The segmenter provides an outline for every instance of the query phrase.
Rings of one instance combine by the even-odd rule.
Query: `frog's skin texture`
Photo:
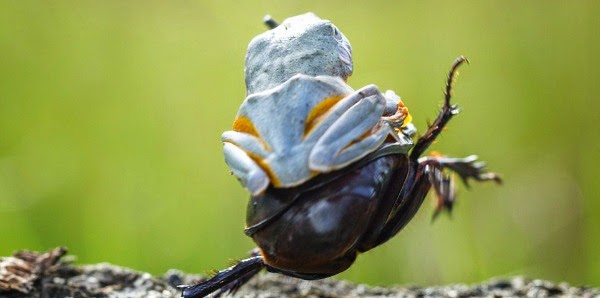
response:
[[[351,75],[353,70],[351,46],[346,37],[330,21],[321,19],[312,13],[308,13],[286,19],[282,24],[255,37],[249,44],[246,56],[245,76],[248,95],[275,87],[299,73],[311,76],[326,75],[341,78],[345,80]]]
[[[234,174],[253,195],[261,194],[270,183],[275,187],[289,187],[296,186],[308,180],[319,173],[325,173],[342,168],[374,151],[390,136],[402,144],[408,150],[412,145],[411,139],[402,133],[398,134],[392,126],[401,126],[405,117],[404,110],[399,108],[399,98],[389,91],[385,96],[372,84],[355,92],[339,78],[328,76],[320,76],[314,77],[298,74],[277,87],[251,95],[243,102],[234,124],[234,130],[226,132],[222,135],[226,162]],[[395,117],[394,121],[384,119],[384,117]]]
[[[246,60],[246,80],[249,94],[242,104],[233,125],[233,130],[223,133],[225,160],[232,172],[253,195],[261,194],[269,185],[280,188],[297,186],[319,174],[341,169],[374,151],[389,137],[403,144],[407,151],[412,144],[410,136],[414,131],[405,122],[409,113],[397,95],[390,90],[384,94],[373,84],[355,91],[344,81],[352,72],[351,51],[349,42],[334,25],[310,13],[288,19],[279,26],[260,35],[251,41]],[[402,134],[401,127],[407,127]]]

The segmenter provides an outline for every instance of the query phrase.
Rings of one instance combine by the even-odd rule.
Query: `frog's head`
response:
[[[323,20],[312,13],[308,13],[286,19],[283,23],[277,26],[272,20],[266,24],[274,28],[257,36],[250,42],[246,56],[245,75],[247,94],[251,94],[275,87],[298,73],[312,76],[325,75],[339,77],[345,80],[352,74],[353,67],[350,43],[337,27],[327,20]]]

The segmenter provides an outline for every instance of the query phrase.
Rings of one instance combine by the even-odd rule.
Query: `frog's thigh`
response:
[[[239,147],[244,151],[251,155],[256,156],[263,159],[266,158],[269,152],[265,146],[265,143],[255,136],[250,134],[236,131],[227,131],[222,134],[221,139],[223,143],[227,142],[232,143]]]
[[[234,144],[228,142],[224,142],[224,150],[225,160],[232,172],[240,181],[242,185],[250,191],[253,195],[257,195],[266,189],[270,182],[268,177],[264,171],[259,166],[244,150]]]
[[[364,139],[345,148],[335,156],[330,163],[324,165],[323,170],[326,167],[332,170],[336,170],[344,167],[362,158],[368,154],[373,152],[382,145],[388,136],[394,134],[393,130],[388,124],[384,124],[375,132]]]
[[[332,108],[325,118],[319,121],[315,128],[307,138],[310,139],[314,137],[321,137],[325,131],[329,130],[332,125],[339,120],[339,118],[351,108],[359,102],[364,99],[378,94],[381,94],[378,89],[376,85],[368,85],[350,94],[342,99],[336,104]]]
[[[369,131],[380,122],[383,113],[386,106],[386,101],[384,96],[378,92],[370,96],[361,99],[337,119],[325,132],[315,145],[309,157],[309,167],[314,170],[325,172],[341,168],[357,160],[375,150],[378,146],[382,144],[390,132],[389,126],[385,125],[376,131],[371,133]]]

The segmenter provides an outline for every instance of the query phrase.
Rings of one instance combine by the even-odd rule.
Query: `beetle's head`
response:
[[[349,41],[336,26],[327,20],[323,20],[312,13],[307,13],[286,19],[282,24],[278,25],[272,20],[264,20],[272,29],[257,36],[250,42],[246,56],[245,77],[248,95],[254,93],[271,88],[278,85],[299,73],[312,76],[327,75],[347,79],[353,71],[351,48]]]

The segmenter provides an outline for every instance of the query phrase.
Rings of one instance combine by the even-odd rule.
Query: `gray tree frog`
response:
[[[245,75],[247,96],[241,105],[233,125],[233,130],[223,133],[225,160],[232,172],[253,195],[261,194],[270,184],[280,189],[299,185],[319,174],[341,169],[375,151],[389,138],[409,150],[413,143],[410,137],[415,131],[407,108],[393,91],[380,92],[374,84],[355,91],[346,82],[353,69],[351,44],[335,25],[310,13],[286,19],[282,24],[257,36],[250,42],[246,56]]]

